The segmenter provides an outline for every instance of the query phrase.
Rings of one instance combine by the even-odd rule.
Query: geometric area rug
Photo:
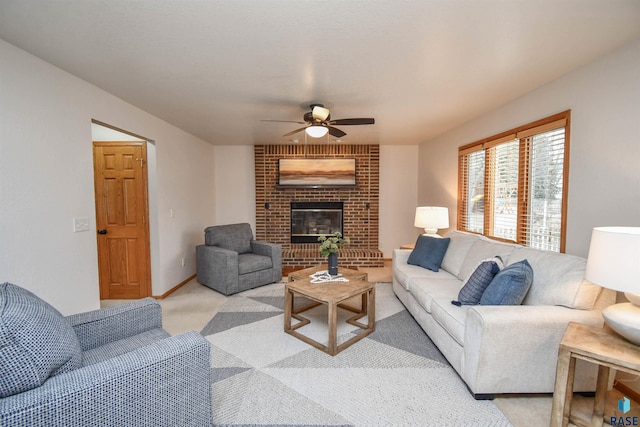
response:
[[[284,332],[284,283],[276,283],[231,296],[201,332],[211,344],[212,370],[213,421],[215,426],[512,426],[504,415],[491,401],[474,399],[461,379],[393,293],[390,283],[376,283],[376,328],[373,333],[333,357]],[[312,322],[297,330],[320,342],[327,343],[326,307],[322,305],[304,313]],[[346,341],[359,328],[344,322],[350,316],[347,310],[338,310],[338,343]],[[301,297],[295,304],[305,303]]]

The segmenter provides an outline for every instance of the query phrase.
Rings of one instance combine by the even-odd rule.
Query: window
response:
[[[569,132],[570,110],[535,122],[459,148],[458,229],[481,234],[501,240],[514,242],[538,249],[565,252],[565,229],[569,144]]]

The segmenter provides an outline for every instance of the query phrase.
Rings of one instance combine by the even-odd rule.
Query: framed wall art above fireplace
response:
[[[283,188],[292,187],[323,188],[324,187],[356,187],[356,162],[355,158],[288,158],[286,159],[279,159],[278,166],[278,186]]]

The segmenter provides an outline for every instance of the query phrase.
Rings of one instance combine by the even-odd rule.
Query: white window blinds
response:
[[[519,140],[513,140],[488,148],[488,156],[490,160],[490,165],[487,178],[492,197],[491,210],[491,215],[488,215],[490,235],[509,240],[516,241],[518,197]]]
[[[515,242],[539,249],[563,252],[564,246],[567,187],[566,176],[568,168],[568,131],[570,110],[460,148],[459,152],[458,229],[483,234],[497,239]]]
[[[463,185],[461,194],[464,194],[460,200],[462,204],[462,212],[459,216],[459,222],[463,224],[464,229],[470,231],[478,233],[483,233],[484,227],[484,205],[485,155],[484,150],[478,150],[459,156],[460,163],[459,170],[460,176],[459,181]]]
[[[526,143],[529,147],[529,191],[528,198],[529,202],[524,223],[529,225],[520,231],[523,235],[522,243],[528,246],[545,250],[559,251],[562,231],[562,224],[565,151],[565,127],[530,136],[526,139]]]

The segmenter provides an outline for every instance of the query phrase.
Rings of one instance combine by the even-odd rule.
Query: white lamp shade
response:
[[[328,118],[330,113],[329,109],[322,107],[318,106],[314,106],[312,110],[312,117],[317,120],[319,120],[323,122]]]
[[[597,227],[593,229],[585,274],[585,278],[591,282],[609,289],[636,294],[640,294],[640,227]]]
[[[439,229],[449,228],[449,221],[448,208],[444,207],[434,207],[428,206],[426,207],[417,207],[416,210],[414,224],[415,227],[423,228],[426,230],[434,230],[433,234]]]
[[[305,131],[309,136],[315,138],[319,138],[325,136],[328,132],[328,128],[324,126],[320,125],[311,125],[306,128]]]

